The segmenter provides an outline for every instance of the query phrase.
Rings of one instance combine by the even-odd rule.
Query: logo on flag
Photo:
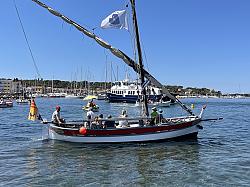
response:
[[[118,14],[113,14],[111,18],[109,18],[109,23],[112,25],[116,25],[120,24],[119,18]]]
[[[120,10],[122,11],[116,11],[111,14],[102,21],[101,26],[103,28],[116,28],[121,29],[123,28],[128,30],[127,20],[126,11],[124,10]]]

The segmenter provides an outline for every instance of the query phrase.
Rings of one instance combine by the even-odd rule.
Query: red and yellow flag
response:
[[[38,109],[34,100],[35,99],[32,99],[30,105],[30,109],[29,113],[28,120],[32,120],[33,121],[37,120],[38,114]]]

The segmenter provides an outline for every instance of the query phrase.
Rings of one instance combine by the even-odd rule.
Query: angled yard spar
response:
[[[136,73],[140,73],[140,66],[133,60],[120,50],[115,48],[108,43],[97,36],[77,23],[65,16],[43,3],[37,0],[31,0],[46,9],[51,13],[56,16],[59,17],[67,23],[72,25],[81,32],[93,39],[100,45],[105,48],[111,51],[112,55],[113,54],[124,61],[127,65],[133,68],[133,69]],[[162,88],[163,93],[165,94],[171,99],[175,101],[185,110],[192,115],[196,115],[178,99],[171,94],[161,83],[152,76],[149,72],[144,69],[143,68],[144,75],[154,86]]]

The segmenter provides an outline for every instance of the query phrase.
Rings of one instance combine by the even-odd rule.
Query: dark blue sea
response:
[[[198,135],[198,140],[179,141],[177,142],[171,141],[160,143],[146,143],[103,145],[89,145],[48,140],[46,126],[36,122],[27,121],[29,105],[18,105],[14,103],[14,108],[0,109],[0,186],[176,186],[180,187],[199,186],[219,186],[238,186],[250,186],[250,135],[249,131],[250,121],[250,100],[244,99],[185,99],[181,100],[188,105],[194,104],[194,111],[198,114],[203,104],[208,104],[204,116],[206,118],[223,117],[223,120],[215,122],[201,122],[204,128]],[[37,98],[36,102],[40,112],[44,118],[50,119],[56,105],[60,105],[62,109],[61,114],[66,120],[81,120],[87,114],[80,108],[86,103],[79,99],[55,99]],[[122,109],[127,109],[129,116],[134,116],[140,113],[139,109],[132,104],[111,104],[104,101],[97,101],[104,116],[111,115],[118,116]],[[186,114],[181,108],[176,105],[164,109],[164,116],[168,117]]]

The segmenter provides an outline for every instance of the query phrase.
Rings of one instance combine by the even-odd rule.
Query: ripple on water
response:
[[[55,184],[61,186],[146,186],[223,186],[249,186],[250,167],[249,148],[250,100],[228,100],[202,99],[190,100],[182,100],[189,105],[195,104],[194,112],[199,113],[201,106],[207,104],[207,109],[204,116],[208,118],[221,117],[225,119],[215,123],[203,122],[204,130],[199,133],[197,141],[128,144],[106,145],[86,145],[55,141],[46,139],[46,129],[39,124],[27,121],[28,106],[15,106],[11,109],[4,110],[0,109],[0,179],[0,186],[47,186]],[[75,118],[80,119],[87,114],[80,109],[84,104],[83,100],[57,99],[37,99],[37,105],[44,118],[50,119],[55,105],[62,105],[62,114],[66,119]],[[104,115],[118,116],[122,109],[127,109],[130,116],[139,114],[138,108],[128,104],[111,104],[101,101],[97,101]],[[174,116],[178,113],[185,114],[176,105],[164,109],[164,116]]]

